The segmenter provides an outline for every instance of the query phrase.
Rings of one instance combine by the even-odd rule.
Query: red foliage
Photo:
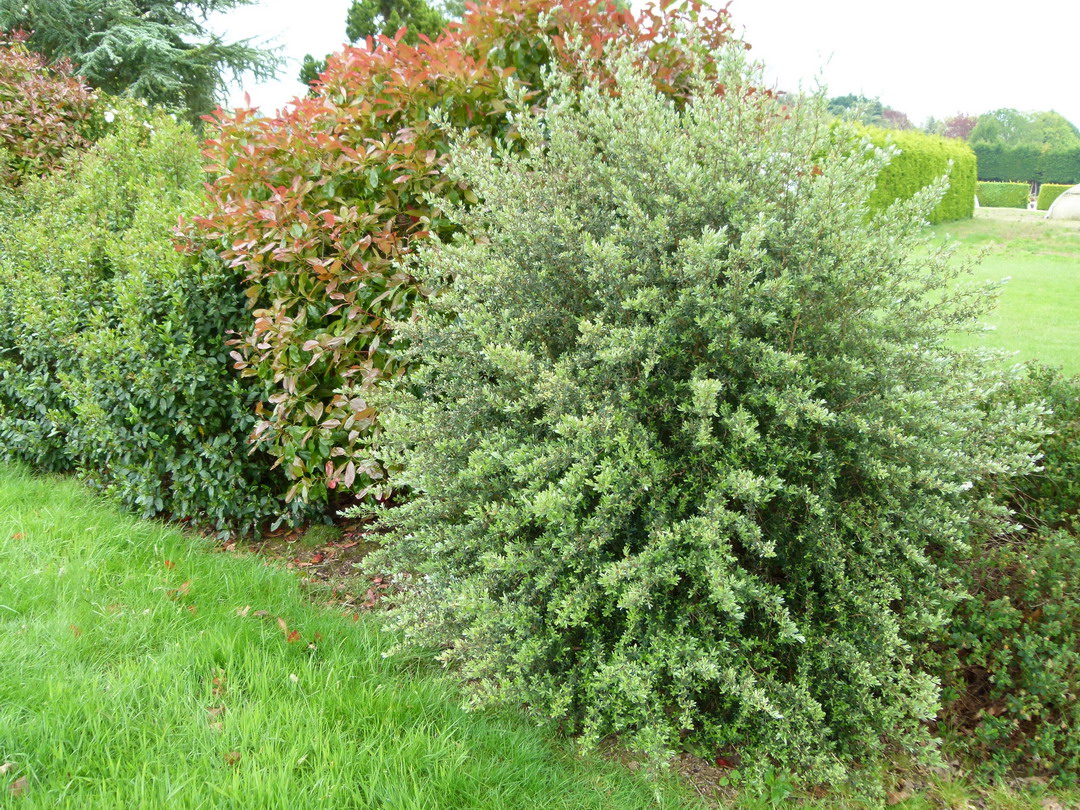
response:
[[[56,167],[70,151],[86,148],[88,144],[85,134],[89,126],[94,104],[94,95],[81,79],[73,76],[70,63],[60,63],[50,67],[40,55],[27,49],[23,31],[5,36],[0,33],[0,145],[6,153],[0,166],[0,184],[10,187],[17,186],[27,177],[42,174]]]
[[[444,177],[448,133],[430,121],[429,111],[441,105],[449,127],[470,128],[476,138],[514,140],[515,131],[505,118],[504,81],[524,83],[534,104],[544,104],[540,83],[541,68],[555,60],[579,75],[601,76],[598,58],[605,47],[633,49],[660,91],[679,99],[694,71],[713,71],[712,52],[731,35],[726,10],[707,12],[697,0],[651,7],[637,15],[594,0],[495,0],[480,7],[468,2],[465,19],[434,39],[406,45],[403,31],[333,55],[312,96],[298,100],[275,117],[262,117],[252,110],[216,114],[217,133],[207,143],[206,155],[216,179],[210,187],[211,211],[187,232],[192,241],[211,246],[243,274],[252,311],[252,327],[233,341],[235,367],[266,384],[274,393],[256,409],[261,417],[253,438],[278,459],[293,482],[287,497],[323,501],[331,490],[388,497],[385,473],[368,449],[378,430],[377,415],[364,398],[371,385],[404,372],[388,349],[388,319],[405,316],[422,292],[395,263],[409,248],[410,241],[432,233],[448,238],[453,227],[424,200],[428,192],[473,203],[475,195]],[[566,43],[572,34],[580,36],[589,53],[582,60]]]
[[[909,118],[905,113],[889,108],[885,108],[882,112],[882,117],[887,127],[900,130],[906,130],[914,128]]]
[[[966,140],[977,123],[978,116],[962,114],[958,114],[945,120],[943,133],[944,137],[958,138]]]

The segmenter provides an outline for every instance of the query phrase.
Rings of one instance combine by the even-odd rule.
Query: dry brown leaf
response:
[[[0,765],[0,775],[4,775],[12,770],[17,767],[15,763],[11,762],[5,762]]]
[[[236,765],[240,761],[241,757],[241,753],[237,751],[232,751],[225,754],[224,757],[226,764],[231,766]]]
[[[26,791],[28,787],[28,780],[26,776],[24,776],[17,779],[9,785],[9,792],[12,797],[18,797],[23,795]]]

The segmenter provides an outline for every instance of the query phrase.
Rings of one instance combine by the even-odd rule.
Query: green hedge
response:
[[[1009,146],[998,144],[975,143],[973,148],[978,160],[978,179],[985,181],[1012,182],[1040,182],[1071,185],[1080,183],[1080,149],[1072,149],[1041,152],[1038,147],[1031,145]]]
[[[928,135],[919,132],[887,130],[868,126],[865,131],[875,146],[894,145],[901,151],[879,175],[876,187],[869,200],[870,208],[881,212],[896,200],[907,198],[948,173],[949,179],[948,190],[930,215],[930,222],[935,223],[971,218],[973,214],[976,185],[976,156],[968,144],[960,140]]]
[[[1030,187],[1027,183],[1019,182],[979,182],[977,193],[979,204],[984,207],[999,207],[1027,209],[1030,193]]]
[[[1037,200],[1037,206],[1038,210],[1048,210],[1055,200],[1065,191],[1073,186],[1069,184],[1061,184],[1043,183],[1040,188]]]

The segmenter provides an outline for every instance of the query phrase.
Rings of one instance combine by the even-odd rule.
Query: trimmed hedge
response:
[[[987,207],[1000,207],[1026,209],[1029,203],[1030,187],[1027,183],[1019,182],[979,182],[977,194],[980,206]]]
[[[1080,183],[1080,149],[1071,149],[1042,152],[1034,145],[1009,146],[998,144],[976,143],[973,148],[978,160],[978,179],[984,181],[1009,182],[1041,182],[1071,185]]]
[[[876,187],[869,200],[870,208],[876,212],[883,211],[897,199],[906,199],[948,173],[948,190],[928,217],[932,224],[970,218],[973,214],[976,188],[976,157],[970,146],[963,141],[928,135],[914,131],[899,131],[868,127],[864,131],[878,148],[891,144],[901,150],[878,176]]]
[[[1041,185],[1037,199],[1037,210],[1048,210],[1055,200],[1063,193],[1073,186],[1069,184],[1059,184],[1045,183]]]

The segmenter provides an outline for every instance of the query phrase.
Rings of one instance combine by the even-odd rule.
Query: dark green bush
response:
[[[1073,186],[1066,184],[1043,183],[1040,187],[1037,199],[1037,210],[1048,210],[1057,197]]]
[[[977,186],[977,195],[980,206],[987,207],[1027,208],[1030,196],[1030,186],[1026,183],[986,182],[979,182]]]
[[[964,141],[929,135],[915,131],[898,131],[869,127],[864,131],[876,146],[893,145],[900,151],[879,174],[870,202],[871,209],[879,213],[898,199],[906,199],[946,174],[949,178],[947,191],[928,216],[929,222],[936,223],[972,218],[974,207],[976,176],[976,160],[970,146]]]
[[[212,255],[185,257],[174,248],[172,234],[179,213],[200,210],[203,176],[197,139],[187,126],[126,104],[117,110],[111,132],[66,172],[28,183],[8,201],[0,230],[0,286],[4,291],[0,312],[0,455],[51,470],[81,470],[87,478],[144,514],[188,518],[223,530],[244,529],[282,513],[283,484],[264,455],[248,455],[247,438],[254,426],[254,404],[265,392],[241,384],[230,369],[225,333],[241,324],[246,303],[237,276]]]
[[[835,139],[822,100],[786,107],[766,93],[739,49],[719,54],[725,95],[702,82],[681,112],[626,60],[613,67],[618,95],[589,84],[578,97],[563,76],[546,111],[514,115],[526,149],[513,154],[458,143],[448,170],[482,201],[469,212],[446,201],[447,215],[476,238],[425,245],[410,268],[434,295],[414,320],[394,325],[413,371],[375,403],[385,408],[384,459],[414,499],[382,513],[388,545],[368,562],[376,570],[400,572],[401,604],[393,614],[408,644],[435,645],[475,689],[476,700],[521,703],[594,741],[613,733],[656,754],[683,747],[710,753],[734,745],[749,769],[774,762],[819,778],[840,778],[846,763],[904,749],[924,759],[932,748],[925,722],[939,710],[936,674],[919,663],[953,606],[954,594],[935,559],[963,547],[975,511],[993,507],[978,485],[994,473],[1029,469],[1039,409],[983,408],[980,393],[992,388],[1000,367],[949,348],[948,337],[980,311],[984,296],[954,291],[962,271],[920,234],[943,182],[872,217],[869,197],[884,156],[849,149],[856,132]]]
[[[1080,777],[1080,503],[1080,378],[1069,380],[1054,371],[1034,367],[1029,378],[1006,393],[1017,402],[1045,401],[1052,410],[1046,426],[1053,431],[1042,442],[1043,468],[1001,488],[1022,522],[1017,532],[977,534],[968,554],[957,562],[958,574],[971,598],[959,604],[943,644],[945,707],[941,720],[953,748],[978,760],[984,769],[999,773],[1051,774],[1068,783]]]

